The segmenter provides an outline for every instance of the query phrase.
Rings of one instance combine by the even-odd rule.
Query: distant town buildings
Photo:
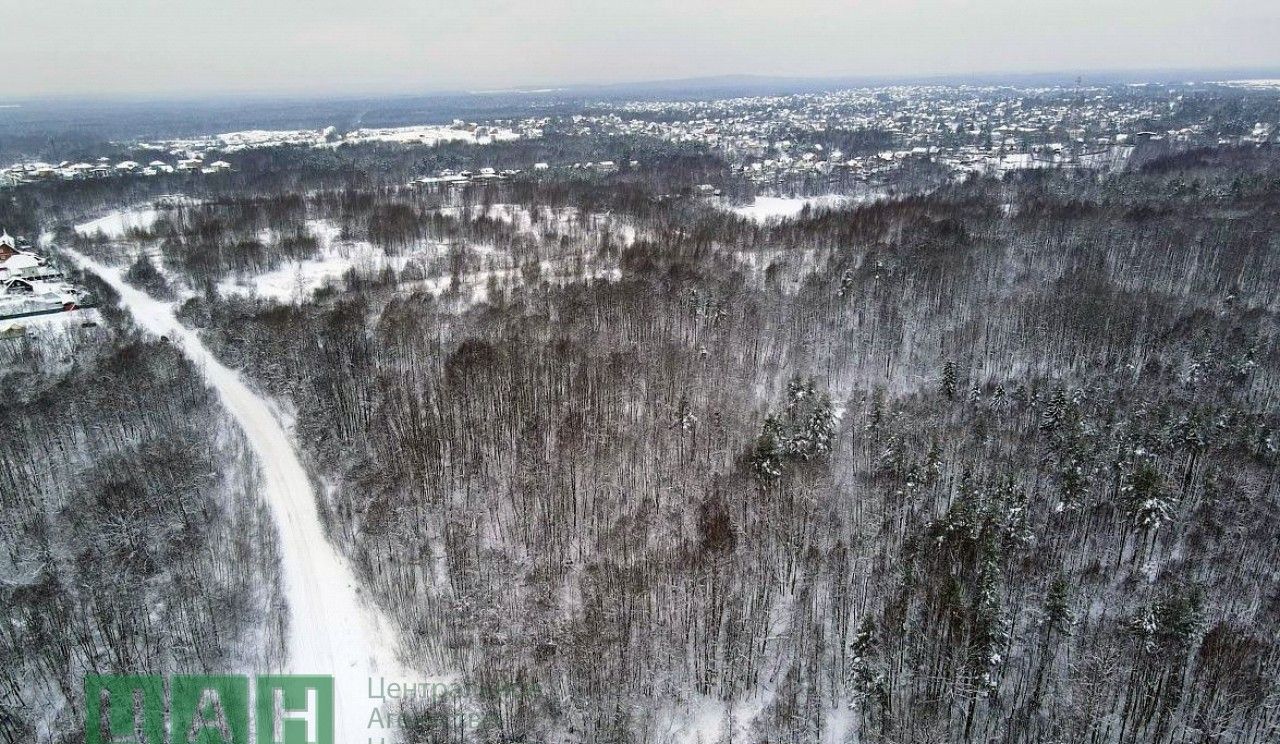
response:
[[[927,163],[959,176],[1044,168],[1109,169],[1124,167],[1137,148],[1147,146],[1224,146],[1276,142],[1277,122],[1220,122],[1202,107],[1184,106],[1190,93],[1182,86],[1043,87],[1035,88],[903,85],[796,95],[672,101],[594,102],[577,114],[385,128],[277,130],[254,130],[136,144],[135,150],[165,153],[145,164],[135,160],[16,164],[0,171],[0,185],[178,173],[218,174],[234,169],[222,156],[249,149],[279,147],[334,148],[372,143],[432,146],[452,142],[480,145],[543,137],[548,130],[563,136],[644,138],[700,145],[720,153],[743,179],[766,189],[804,182],[878,181],[911,164]],[[416,188],[444,188],[504,180],[519,171],[486,167],[473,170],[444,170],[412,181]],[[554,168],[608,175],[639,164],[607,161],[532,165],[531,172],[542,173]]]
[[[41,162],[17,163],[0,170],[0,186],[16,186],[29,183],[82,180],[128,176],[150,176],[178,173],[218,174],[233,170],[232,164],[225,159],[211,159],[217,154],[229,154],[252,149],[293,146],[310,147],[336,147],[377,142],[432,146],[447,142],[465,142],[482,145],[498,142],[541,137],[549,119],[534,118],[517,121],[503,120],[481,123],[456,121],[449,125],[427,125],[387,128],[361,128],[340,135],[334,127],[311,130],[252,130],[201,137],[137,143],[136,149],[167,153],[167,159],[154,159],[145,165],[131,159],[113,162],[104,157],[94,162],[63,162],[56,164]]]
[[[16,186],[32,183],[59,181],[76,181],[129,176],[148,177],[179,172],[196,172],[206,174],[227,172],[233,169],[231,163],[221,160],[213,162],[206,166],[200,157],[177,158],[173,163],[156,159],[145,165],[133,160],[125,160],[113,163],[106,158],[100,158],[93,163],[64,161],[56,165],[42,162],[30,162],[18,163],[0,170],[0,186]]]
[[[683,101],[600,102],[590,107],[603,113],[571,117],[568,134],[649,136],[677,143],[698,143],[720,152],[749,180],[765,187],[807,178],[833,180],[841,175],[868,182],[885,176],[909,162],[927,161],[956,173],[1001,174],[1016,170],[1042,168],[1110,169],[1123,166],[1139,145],[1164,142],[1175,146],[1257,144],[1276,140],[1276,123],[1249,122],[1250,133],[1222,139],[1209,134],[1216,126],[1233,123],[1183,119],[1184,92],[1177,86],[1152,90],[1111,87],[1032,88],[948,86],[890,86],[798,95]],[[822,144],[841,141],[864,145],[859,152],[847,152]],[[881,137],[886,146],[867,148],[867,134]],[[1170,126],[1157,132],[1150,124],[1168,121]]]

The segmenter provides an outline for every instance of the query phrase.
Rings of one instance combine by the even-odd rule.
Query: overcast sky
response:
[[[650,80],[730,74],[840,76],[1280,66],[1280,0],[477,0],[0,0],[0,96],[117,94],[294,93],[300,94],[414,92]]]

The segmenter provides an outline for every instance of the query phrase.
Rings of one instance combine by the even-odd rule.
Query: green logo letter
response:
[[[174,744],[249,744],[248,693],[248,679],[243,676],[193,676],[174,676],[172,686],[172,728]]]
[[[85,679],[86,714],[86,744],[113,744],[127,742],[142,744],[164,744],[164,691],[162,678],[158,676],[87,675]]]
[[[256,694],[256,720],[257,744],[334,744],[334,718],[333,679],[329,676],[281,676],[258,676]]]

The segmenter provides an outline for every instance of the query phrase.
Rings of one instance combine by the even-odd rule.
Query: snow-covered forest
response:
[[[460,679],[467,693],[408,709],[397,739],[407,742],[1273,742],[1280,734],[1280,152],[1273,146],[1153,147],[1116,172],[1046,169],[942,178],[924,163],[872,197],[819,201],[779,217],[743,216],[735,205],[759,191],[714,150],[637,137],[566,139],[493,145],[520,158],[546,157],[547,147],[641,164],[604,175],[573,172],[440,189],[404,185],[405,155],[393,149],[249,153],[235,174],[160,205],[146,186],[113,195],[97,184],[30,189],[0,198],[0,214],[59,248],[117,268],[278,409],[313,484],[326,536],[365,590],[407,677]],[[75,741],[84,671],[254,669],[280,661],[288,640],[277,535],[251,450],[180,345],[136,328],[108,286],[92,283],[103,303],[97,323],[0,341],[1,673],[0,733],[14,741]],[[722,196],[703,199],[690,184],[722,184]],[[433,167],[472,152],[433,150]]]
[[[638,239],[618,253],[619,275],[567,284],[530,280],[463,308],[395,280],[349,284],[305,306],[200,296],[184,310],[223,357],[293,405],[310,460],[335,485],[326,496],[337,535],[410,644],[410,657],[481,680],[536,680],[541,696],[489,700],[488,738],[658,741],[677,729],[711,741],[1041,741],[1087,737],[1100,741],[1270,740],[1277,734],[1277,484],[1276,217],[1280,164],[1269,151],[1176,157],[1105,182],[1059,174],[964,184],[905,201],[820,213],[765,228],[717,212],[634,214]],[[438,214],[410,202],[403,212],[430,235]],[[416,741],[463,740],[476,732],[421,730]],[[599,258],[598,239],[568,237],[590,261]],[[483,230],[483,218],[455,229]]]
[[[140,335],[123,316],[106,307],[103,318],[35,332],[26,338],[0,342],[0,506],[0,604],[3,608],[0,637],[0,739],[13,742],[62,741],[84,730],[84,674],[125,671],[207,673],[259,668],[279,660],[284,642],[274,526],[257,496],[257,476],[242,439],[180,351],[164,341]]]

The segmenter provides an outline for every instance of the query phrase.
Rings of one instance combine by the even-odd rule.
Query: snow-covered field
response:
[[[814,197],[789,197],[757,196],[751,205],[729,207],[732,212],[757,222],[765,222],[769,220],[796,217],[808,205],[811,209],[824,208],[837,208],[865,201],[859,197],[835,194]]]
[[[1234,87],[1262,89],[1280,89],[1280,79],[1243,79],[1239,80],[1222,81],[1223,85]]]
[[[129,229],[150,229],[163,211],[152,208],[137,208],[125,210],[117,210],[100,218],[75,226],[76,232],[85,237],[91,237],[101,234],[110,239],[119,239],[125,236]]]
[[[460,129],[450,126],[424,125],[406,127],[358,129],[348,133],[342,139],[342,143],[382,142],[435,145],[441,142],[462,141],[478,144],[487,144],[497,141],[507,141],[519,139],[521,135],[513,130],[486,126],[482,131],[472,131],[468,129]]]
[[[435,145],[442,142],[461,141],[484,145],[497,141],[511,141],[526,136],[537,136],[537,132],[518,132],[509,128],[486,125],[471,127],[457,127],[450,125],[417,125],[401,127],[381,128],[362,128],[341,134],[333,129],[271,130],[245,130],[198,137],[162,140],[150,146],[174,152],[198,152],[212,149],[228,153],[260,148],[286,146],[333,147],[345,144],[380,142]]]
[[[69,249],[67,255],[112,286],[140,327],[154,335],[168,337],[194,362],[246,435],[261,469],[264,496],[277,525],[286,596],[289,607],[289,659],[286,671],[299,674],[332,674],[335,682],[335,722],[338,742],[362,742],[383,732],[367,728],[374,703],[367,696],[369,677],[405,678],[396,653],[397,643],[376,610],[365,603],[362,590],[345,558],[327,541],[311,483],[286,430],[277,419],[270,404],[247,386],[238,373],[224,366],[207,349],[196,334],[177,321],[172,304],[156,300],[123,280],[121,270],[104,265]]]

